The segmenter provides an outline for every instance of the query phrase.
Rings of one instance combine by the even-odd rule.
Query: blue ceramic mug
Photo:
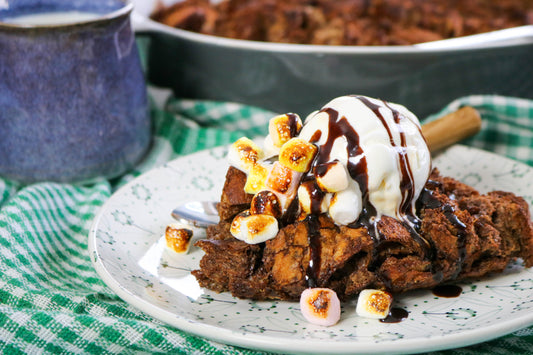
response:
[[[141,159],[150,144],[150,124],[145,83],[133,32],[130,24],[131,2],[118,0],[0,0],[0,176],[26,183],[47,180],[62,182],[87,182],[100,177],[112,178],[125,172]]]

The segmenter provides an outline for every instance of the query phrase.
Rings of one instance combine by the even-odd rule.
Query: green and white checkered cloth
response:
[[[267,120],[274,114],[260,109],[229,103],[181,100],[171,98],[164,109],[153,108],[153,146],[144,160],[132,172],[111,181],[103,179],[90,185],[75,185],[51,183],[40,183],[24,186],[0,178],[0,352],[5,353],[85,353],[90,354],[119,353],[228,354],[257,354],[257,352],[219,344],[186,333],[166,325],[137,310],[120,299],[100,280],[91,264],[87,249],[88,232],[94,216],[116,188],[140,174],[181,155],[229,143],[244,135],[249,137],[266,134]],[[484,123],[482,132],[464,143],[519,160],[533,166],[533,101],[491,96],[471,96],[454,101],[435,117],[464,105],[474,106],[482,113]],[[493,353],[502,354],[533,353],[533,326],[501,338],[471,347],[438,352],[438,354],[466,354]]]

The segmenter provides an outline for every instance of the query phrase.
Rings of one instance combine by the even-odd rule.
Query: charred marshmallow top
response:
[[[269,134],[265,140],[264,151],[249,139],[241,138],[231,147],[228,157],[231,165],[247,173],[246,192],[263,198],[268,191],[268,198],[256,199],[268,201],[268,208],[262,208],[256,204],[250,211],[238,217],[240,227],[247,224],[247,219],[254,219],[254,225],[269,225],[264,231],[253,231],[254,236],[246,237],[247,233],[239,228],[238,238],[251,243],[258,243],[275,237],[279,229],[274,226],[273,219],[290,213],[295,215],[284,220],[302,219],[306,216],[327,213],[338,225],[349,225],[356,222],[361,218],[372,219],[374,223],[383,215],[404,220],[406,215],[414,215],[414,205],[428,178],[431,168],[430,152],[423,136],[417,117],[403,106],[362,96],[344,96],[332,100],[320,110],[309,115],[304,125],[296,114],[287,114],[274,117],[269,123]],[[259,216],[264,216],[265,221],[257,224]],[[296,198],[298,202],[297,210],[292,207]],[[274,205],[277,213],[269,213]],[[271,162],[276,155],[279,160]]]

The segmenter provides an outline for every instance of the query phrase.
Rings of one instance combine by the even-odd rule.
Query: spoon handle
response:
[[[429,148],[432,153],[449,146],[461,140],[471,136],[478,132],[481,128],[481,118],[479,112],[471,106],[465,106],[438,119],[429,123],[422,125],[422,132],[427,142]]]

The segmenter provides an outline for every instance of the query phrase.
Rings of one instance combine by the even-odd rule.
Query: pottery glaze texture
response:
[[[64,182],[83,182],[103,176],[108,178],[119,175],[132,167],[144,154],[150,143],[150,123],[147,105],[146,87],[128,11],[120,11],[126,4],[121,1],[92,1],[91,9],[83,7],[74,10],[96,12],[103,15],[96,20],[71,25],[26,27],[0,25],[0,133],[0,176],[26,183],[45,180]],[[49,1],[61,8],[65,2]],[[105,15],[115,11],[115,15]]]

